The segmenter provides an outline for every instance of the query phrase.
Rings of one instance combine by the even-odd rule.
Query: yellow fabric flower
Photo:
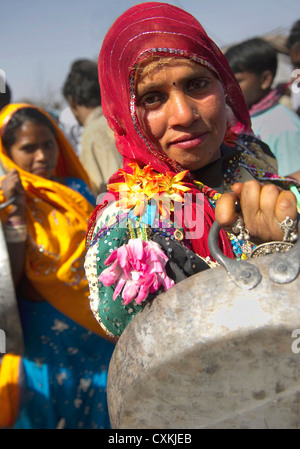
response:
[[[155,172],[149,165],[142,168],[135,162],[129,164],[133,171],[132,175],[121,170],[124,175],[124,182],[114,183],[108,185],[108,190],[115,192],[119,192],[119,199],[117,206],[123,209],[129,209],[133,208],[133,214],[137,216],[142,216],[149,201],[153,199],[158,203],[160,212],[164,217],[169,215],[170,208],[173,208],[169,201],[175,201],[182,202],[184,193],[191,189],[183,184],[185,183],[181,182],[188,170],[179,173],[174,176],[169,172],[165,174]],[[170,204],[170,207],[165,206]]]

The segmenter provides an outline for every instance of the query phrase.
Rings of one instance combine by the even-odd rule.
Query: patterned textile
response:
[[[61,428],[76,429],[109,428],[110,424],[107,407],[106,388],[108,365],[114,346],[90,331],[77,324],[45,302],[37,303],[25,300],[19,299],[20,312],[25,342],[25,353],[22,359],[20,381],[20,407],[18,417],[14,427],[18,429],[50,429]]]
[[[34,175],[15,166],[0,141],[0,160],[6,171],[17,167],[26,195],[26,217],[28,233],[25,267],[26,276],[44,299],[43,303],[31,301],[27,291],[18,292],[18,299],[24,334],[25,352],[23,357],[5,354],[0,369],[0,427],[32,428],[37,429],[62,427],[67,428],[106,428],[110,426],[107,410],[106,397],[106,381],[109,361],[113,350],[113,346],[95,320],[89,306],[89,289],[83,266],[85,254],[85,235],[87,227],[87,220],[93,210],[94,198],[91,194],[89,180],[74,151],[54,121],[46,113],[42,112],[49,118],[56,130],[56,138],[59,148],[59,159],[55,175],[64,180],[63,184]],[[16,110],[23,107],[34,107],[30,105],[15,105],[11,104],[0,113],[0,125],[2,129]],[[5,223],[9,210],[5,209],[1,211],[1,219]],[[0,191],[0,202],[4,201],[2,191]]]
[[[93,210],[93,205],[79,193],[65,185],[52,180],[46,179],[22,170],[9,158],[0,139],[0,160],[5,170],[18,169],[23,186],[26,192],[26,218],[28,230],[28,248],[25,261],[26,276],[40,295],[54,306],[81,325],[99,334],[98,327],[88,307],[88,285],[84,274],[83,263],[85,252],[85,245],[84,238],[87,226],[87,220]],[[55,175],[59,178],[74,178],[80,180],[90,187],[89,179],[86,173],[69,143],[55,122],[48,114],[41,110],[52,123],[56,131],[56,138],[59,148],[59,159]],[[33,105],[19,104],[11,104],[1,111],[0,118],[0,126],[1,132],[15,111],[20,108]],[[9,213],[9,207],[0,211],[0,218],[4,224]],[[2,192],[0,189],[0,203],[4,201]]]
[[[167,256],[168,261],[163,268],[157,267],[155,272],[160,272],[163,278],[167,277],[176,283],[205,269],[213,268],[216,264],[212,258],[194,252],[191,241],[176,218],[175,210],[183,206],[182,198],[189,192],[189,184],[185,184],[180,178],[170,178],[168,184],[164,184],[159,196],[152,195],[156,186],[155,181],[163,179],[161,174],[152,172],[148,166],[142,170],[132,163],[133,173],[132,177],[126,176],[126,190],[122,186],[120,190],[126,192],[126,196],[116,201],[114,195],[108,196],[106,206],[96,209],[95,224],[91,229],[87,241],[89,247],[85,262],[85,268],[91,292],[91,307],[96,318],[100,325],[112,338],[120,336],[133,317],[150,301],[157,295],[173,285],[169,283],[167,287],[161,284],[155,284],[155,278],[151,285],[154,291],[148,290],[145,299],[140,300],[139,285],[144,273],[143,258],[137,251],[132,256],[141,261],[140,266],[131,263],[129,258],[121,254],[117,256],[119,249],[125,247],[134,239],[158,243],[160,250]],[[269,172],[277,166],[273,157],[266,147],[253,137],[240,136],[235,149],[222,146],[223,191],[229,191],[233,182],[242,182],[247,179],[256,179],[266,183],[270,181],[287,189],[291,181]],[[206,198],[213,210],[220,193],[195,179],[194,183],[200,195]],[[235,259],[238,260],[247,258],[242,249],[244,241],[239,241],[234,234],[227,234]],[[166,215],[163,199],[171,212],[170,216]],[[112,194],[117,186],[113,184],[108,186]]]

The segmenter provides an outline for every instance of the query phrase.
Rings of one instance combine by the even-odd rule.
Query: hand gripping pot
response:
[[[234,261],[227,258],[221,253],[216,244],[219,228],[215,222],[208,237],[212,255],[221,263],[219,267],[204,271],[180,282],[159,296],[132,320],[119,339],[111,360],[108,377],[108,402],[112,428],[208,429],[250,428],[300,428],[300,303],[299,299],[300,283],[300,239],[288,252],[271,254],[245,261]]]

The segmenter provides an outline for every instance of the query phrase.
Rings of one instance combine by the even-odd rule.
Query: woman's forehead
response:
[[[55,136],[50,128],[45,123],[30,121],[32,120],[25,120],[22,124],[16,131],[16,136],[18,140],[33,140],[37,138],[37,136],[46,136],[47,138],[52,137],[50,138],[55,138]]]
[[[181,57],[169,57],[161,57],[148,59],[143,61],[138,65],[136,73],[136,80],[140,81],[146,77],[150,78],[155,75],[155,74],[164,70],[171,70],[175,67],[185,67],[191,70],[200,74],[202,73],[205,74],[206,72],[213,73],[208,69],[202,65],[190,59]]]

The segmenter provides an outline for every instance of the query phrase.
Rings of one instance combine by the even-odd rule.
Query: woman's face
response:
[[[300,69],[300,45],[299,43],[295,43],[290,50],[290,58],[294,69]]]
[[[170,159],[174,159],[186,169],[195,170],[206,166],[220,157],[220,146],[224,138],[226,127],[226,113],[225,94],[222,85],[213,72],[194,62],[183,58],[169,59],[164,65],[155,65],[148,70],[146,64],[137,78],[137,116],[140,124],[146,136],[153,145],[163,151]]]
[[[235,73],[235,77],[242,91],[247,105],[249,109],[255,104],[259,102],[266,94],[272,82],[272,74],[268,82],[263,75],[258,75],[252,72],[246,71]]]
[[[53,174],[57,164],[59,149],[54,134],[46,125],[25,121],[21,127],[16,132],[16,140],[8,152],[11,159],[22,169],[39,176],[49,179]]]

